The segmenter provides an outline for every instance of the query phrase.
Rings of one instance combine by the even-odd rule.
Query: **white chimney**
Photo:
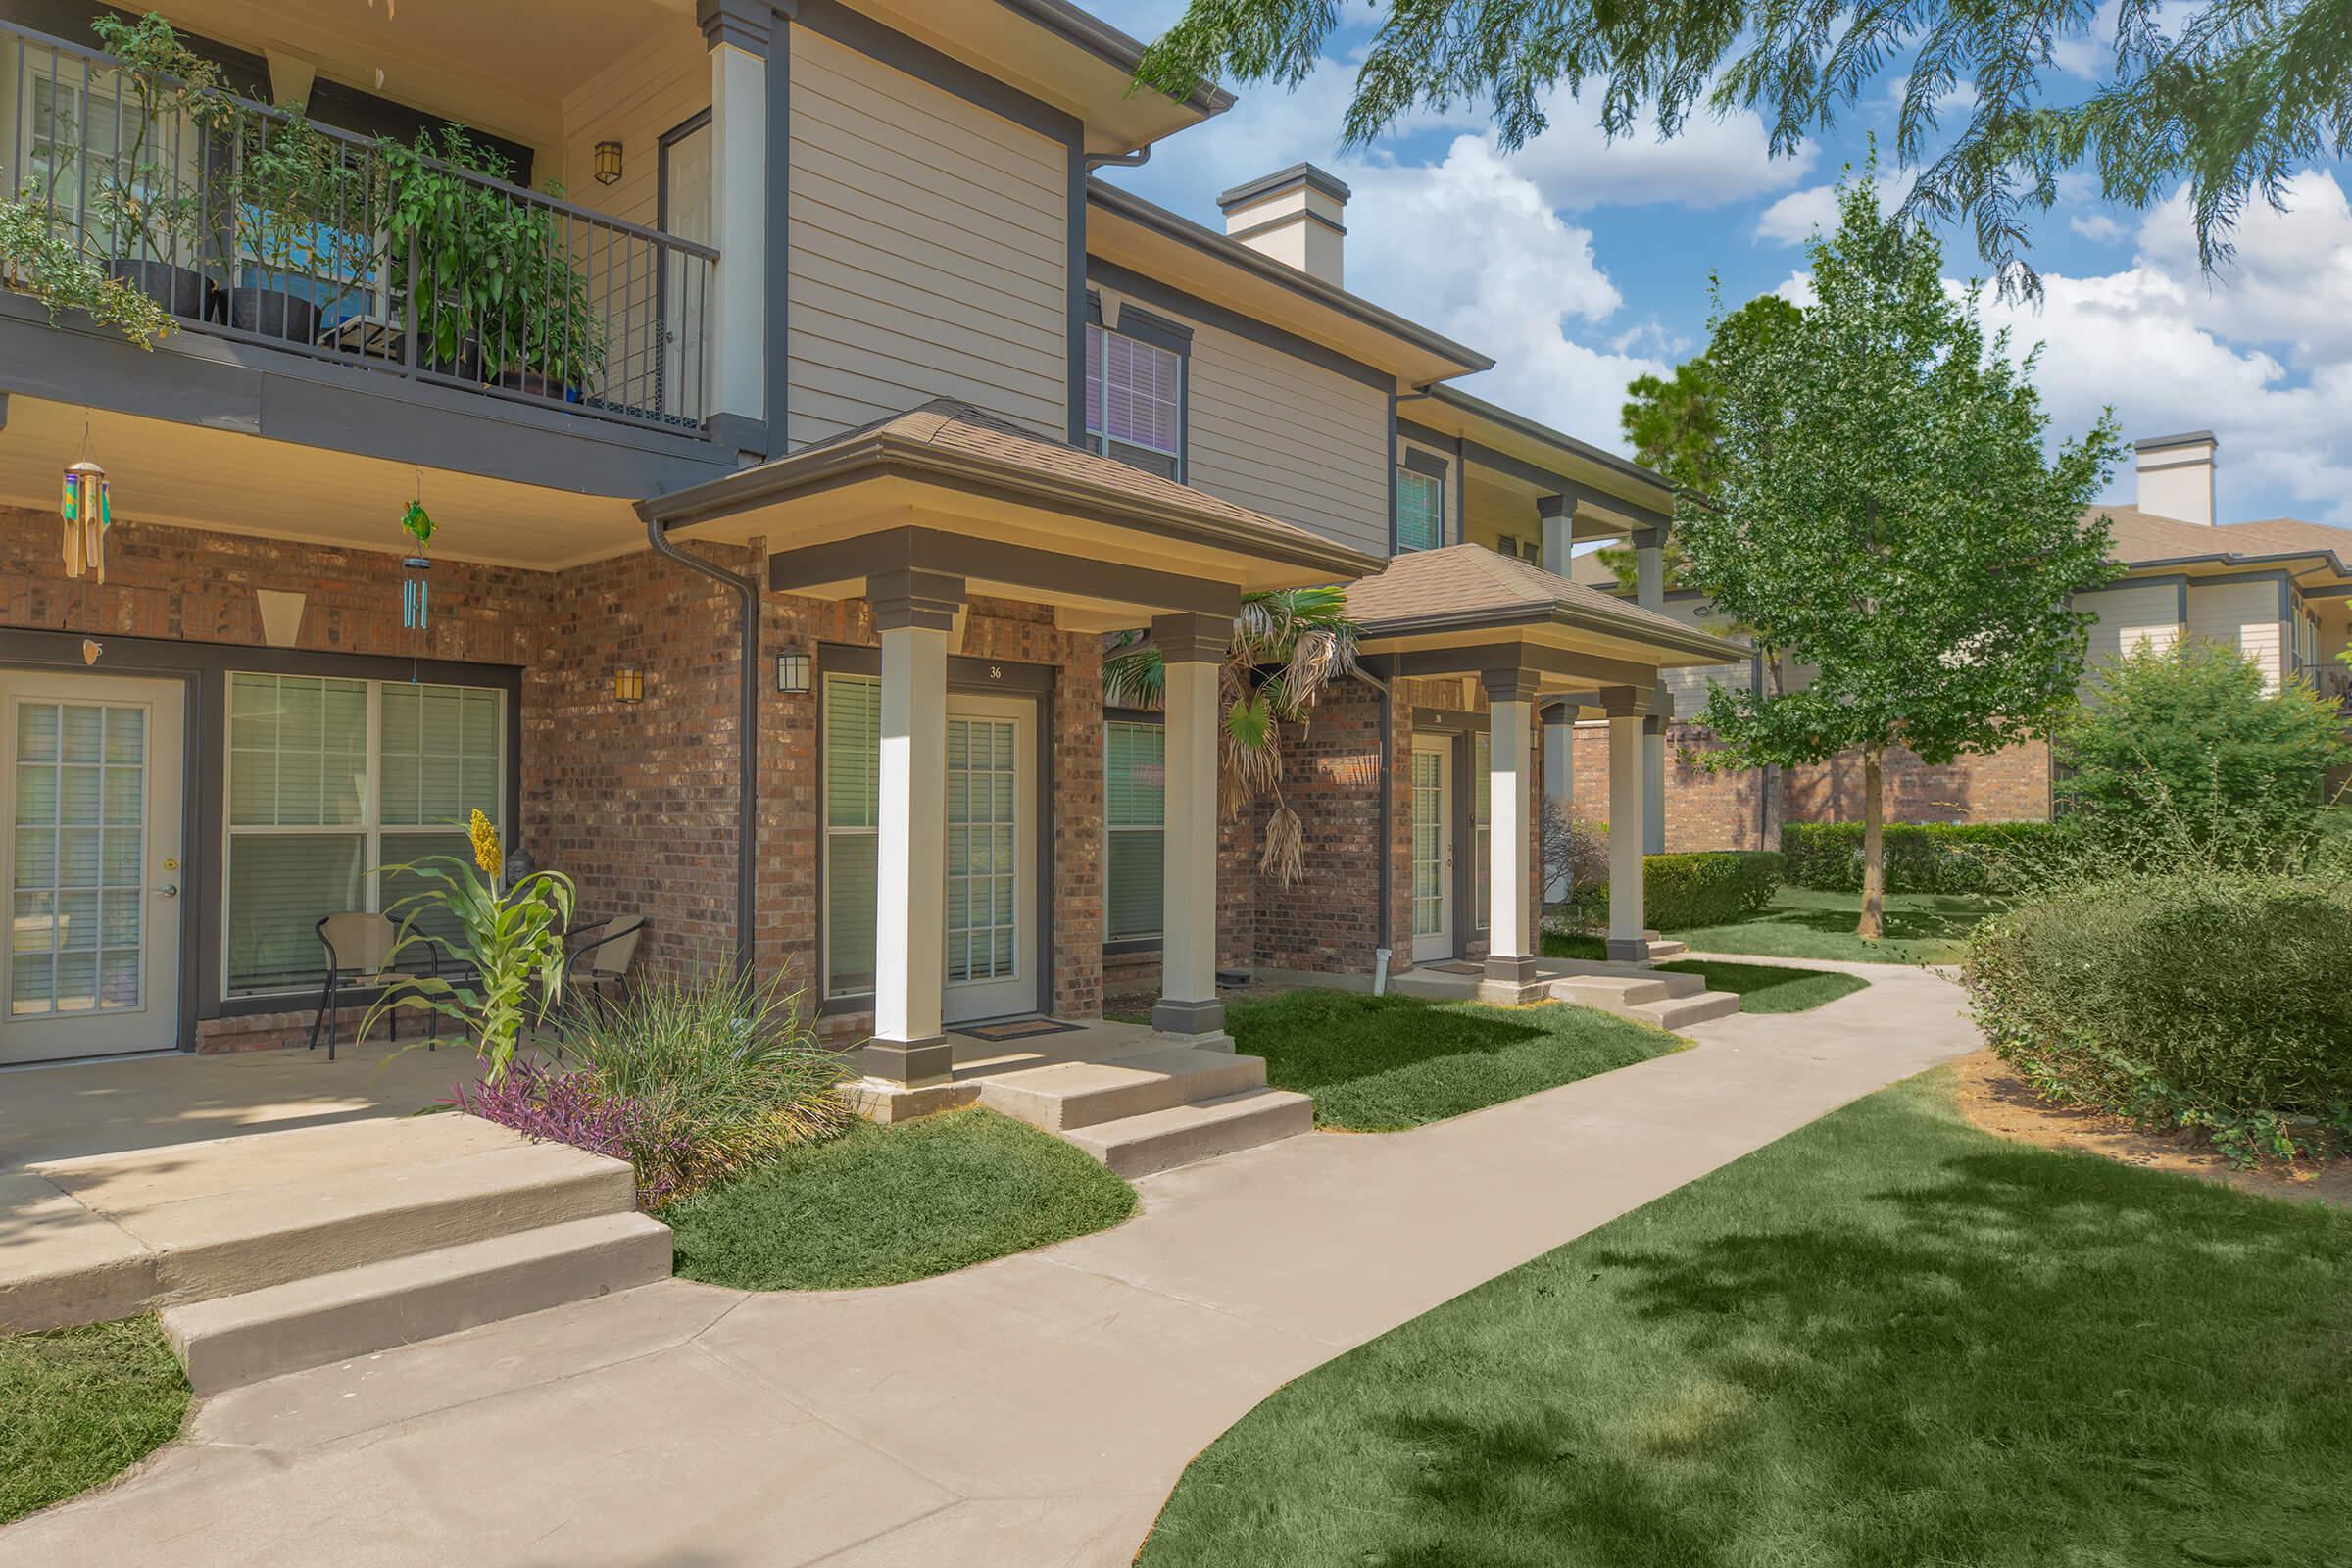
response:
[[[1229,189],[1217,199],[1226,220],[1226,235],[1277,261],[1334,286],[1343,286],[1344,214],[1350,187],[1323,170],[1303,163]]]
[[[2218,441],[2212,430],[2202,430],[2137,441],[2137,509],[2152,514],[2203,526],[2213,526],[2216,520],[2215,475]]]

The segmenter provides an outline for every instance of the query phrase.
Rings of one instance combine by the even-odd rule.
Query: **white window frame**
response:
[[[1447,531],[1446,497],[1448,485],[1444,477],[1422,473],[1400,463],[1396,466],[1396,514],[1394,521],[1397,554],[1445,547]],[[1434,491],[1436,505],[1434,509],[1435,536],[1429,543],[1408,543],[1404,535],[1403,514],[1406,490],[1410,485],[1427,485]]]
[[[1084,375],[1101,383],[1102,390],[1095,405],[1105,414],[1097,421],[1088,421],[1084,433],[1086,449],[1110,458],[1113,441],[1170,458],[1175,482],[1186,482],[1187,457],[1184,448],[1184,433],[1187,427],[1186,407],[1189,396],[1189,366],[1187,356],[1097,322],[1088,322],[1086,329]],[[1114,437],[1105,429],[1096,427],[1098,422],[1106,425],[1109,396],[1107,356],[1101,347],[1109,337],[1119,337],[1144,351],[1164,357],[1174,363],[1176,375],[1175,423],[1177,438],[1173,446],[1165,447]],[[1081,410],[1085,401],[1081,387]]]
[[[230,976],[231,874],[234,841],[241,837],[345,837],[363,842],[366,912],[381,912],[384,839],[464,832],[463,824],[383,823],[381,819],[382,746],[381,698],[384,687],[401,682],[325,672],[230,669],[223,679],[223,697],[219,912],[222,936],[219,979],[223,1000],[312,994],[318,989],[313,982],[272,989],[233,990]],[[367,687],[366,755],[361,823],[272,824],[236,825],[233,821],[234,719],[237,678],[242,675],[269,675],[279,679],[359,681]],[[496,701],[497,776],[496,810],[489,813],[504,845],[509,843],[507,806],[512,781],[508,707],[513,695],[501,686],[469,686],[463,682],[433,681],[425,684],[490,693]]]
[[[1134,944],[1140,950],[1158,945],[1164,940],[1164,903],[1159,924],[1150,931],[1113,935],[1109,929],[1109,908],[1111,851],[1111,834],[1150,834],[1158,841],[1164,854],[1166,826],[1165,815],[1165,786],[1163,778],[1160,822],[1154,825],[1109,823],[1107,808],[1104,812],[1103,882],[1103,937],[1106,945]],[[1106,793],[1110,734],[1113,728],[1122,725],[1161,732],[1164,769],[1164,723],[1135,718],[1108,718],[1103,725],[1103,747]]]
[[[816,683],[820,722],[820,743],[816,758],[819,785],[818,808],[818,898],[817,944],[818,984],[821,1001],[828,1004],[860,999],[870,1000],[877,994],[873,985],[852,990],[834,990],[831,968],[831,931],[834,898],[830,882],[833,841],[837,834],[880,838],[879,820],[870,826],[835,825],[831,818],[831,749],[835,743],[832,726],[821,718],[829,705],[829,683],[837,680],[858,681],[880,687],[880,677],[852,671],[821,671]]]

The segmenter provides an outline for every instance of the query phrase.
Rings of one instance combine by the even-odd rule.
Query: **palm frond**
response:
[[[1263,842],[1258,871],[1284,888],[1295,887],[1303,877],[1303,831],[1299,817],[1286,804],[1279,806],[1268,818],[1262,831]]]

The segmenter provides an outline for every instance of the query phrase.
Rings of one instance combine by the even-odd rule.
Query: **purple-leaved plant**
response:
[[[559,1142],[608,1156],[629,1160],[636,1174],[639,1206],[651,1210],[678,1196],[678,1174],[688,1154],[685,1139],[663,1134],[658,1119],[638,1101],[607,1092],[591,1073],[517,1060],[499,1083],[459,1084],[447,1103],[538,1140]]]

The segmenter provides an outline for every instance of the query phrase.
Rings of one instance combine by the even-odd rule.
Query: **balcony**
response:
[[[488,148],[455,130],[406,145],[353,134],[239,96],[196,71],[180,76],[0,22],[0,179],[13,197],[6,285],[36,296],[67,268],[112,291],[113,316],[129,335],[181,332],[639,428],[695,432],[710,416],[717,250],[521,187]],[[43,235],[55,242],[35,268],[15,253]]]

